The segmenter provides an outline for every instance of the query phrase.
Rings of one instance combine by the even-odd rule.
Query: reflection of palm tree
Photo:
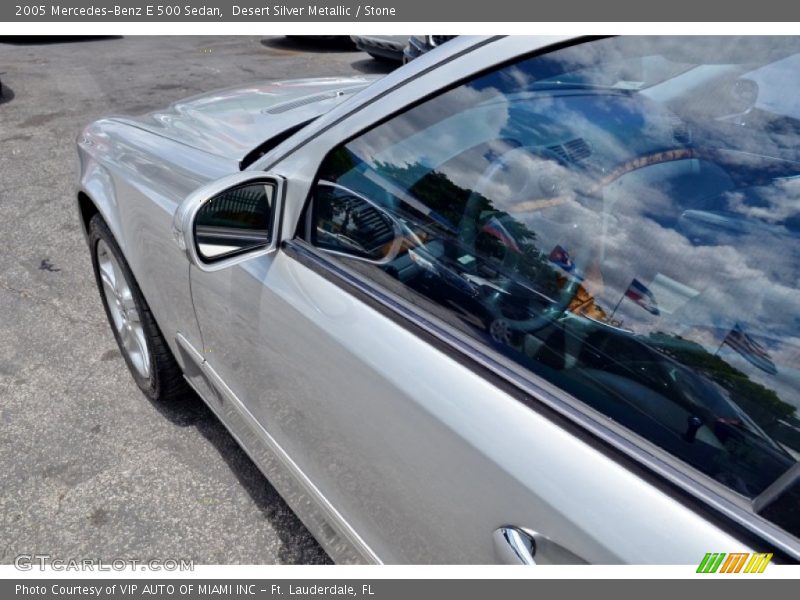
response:
[[[495,210],[492,200],[477,192],[462,187],[451,181],[447,175],[419,164],[399,166],[380,162],[375,168],[384,176],[406,189],[426,206],[452,224],[461,223],[468,204],[478,219],[483,214],[485,219],[493,217],[501,221],[504,227],[521,248],[523,257],[519,262],[521,274],[531,276],[532,280],[541,279],[543,268],[547,271],[547,279],[551,285],[555,283],[557,271],[550,266],[546,258],[534,243],[537,237],[526,225],[502,211]],[[501,243],[496,238],[486,239],[485,243]]]

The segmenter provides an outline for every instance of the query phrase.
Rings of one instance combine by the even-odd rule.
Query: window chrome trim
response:
[[[726,490],[715,490],[713,481],[683,462],[622,426],[613,428],[592,415],[592,409],[545,380],[531,373],[524,374],[505,359],[459,332],[397,297],[389,291],[299,238],[283,241],[280,248],[287,255],[343,289],[355,291],[358,296],[386,316],[417,335],[421,334],[434,339],[438,348],[461,362],[466,361],[469,366],[479,365],[481,376],[504,384],[505,390],[531,408],[559,421],[559,426],[569,425],[591,436],[587,443],[598,442],[601,450],[615,458],[623,458],[627,468],[637,466],[650,476],[651,483],[660,482],[692,502],[692,509],[697,511],[697,503],[722,519],[729,530],[732,524],[737,531],[736,537],[752,538],[748,541],[776,554],[778,559],[800,562],[800,541],[779,527],[753,512],[753,501]]]

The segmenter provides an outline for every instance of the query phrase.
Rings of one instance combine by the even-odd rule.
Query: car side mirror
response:
[[[257,252],[265,252],[274,248],[277,210],[283,187],[283,179],[263,173],[245,172],[231,175],[203,186],[188,196],[179,206],[173,218],[172,228],[175,240],[192,264],[205,271],[217,270],[244,256]]]

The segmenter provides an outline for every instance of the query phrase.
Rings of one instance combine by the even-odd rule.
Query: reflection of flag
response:
[[[722,343],[731,347],[752,364],[758,368],[770,374],[776,374],[777,370],[766,349],[745,333],[739,324],[737,323],[726,336]]]
[[[652,314],[659,316],[660,312],[657,306],[655,298],[652,292],[637,279],[635,277],[626,290],[624,295]]]
[[[556,245],[549,255],[549,261],[561,268],[565,271],[570,272],[574,269],[574,264],[568,252],[561,245]]]
[[[699,295],[700,291],[681,283],[658,272],[649,284],[649,289],[654,296],[658,298],[658,308],[661,314],[671,314],[682,308],[684,305]]]
[[[500,221],[500,220],[493,216],[487,222],[480,230],[498,239],[506,246],[518,254],[522,254],[522,251],[514,238]]]

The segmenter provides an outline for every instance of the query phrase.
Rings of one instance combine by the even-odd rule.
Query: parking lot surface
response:
[[[71,40],[0,40],[0,80],[5,88],[0,107],[0,439],[0,563],[10,563],[20,554],[48,554],[57,559],[192,559],[198,564],[326,563],[328,557],[218,421],[197,398],[169,406],[152,404],[137,390],[118,351],[101,306],[74,204],[76,165],[74,140],[81,125],[106,114],[140,114],[190,95],[248,82],[291,78],[385,72],[388,67],[348,48],[282,38],[242,37],[133,37]]]

